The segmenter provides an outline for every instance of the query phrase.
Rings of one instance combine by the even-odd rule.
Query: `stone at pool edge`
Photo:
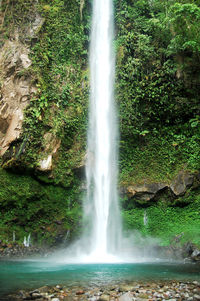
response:
[[[144,299],[163,300],[159,298],[165,298],[165,294],[168,300],[180,300],[176,298],[183,298],[188,301],[200,300],[200,281],[184,282],[175,281],[165,282],[144,282],[140,282],[136,283],[135,281],[131,284],[122,283],[121,285],[112,286],[96,287],[89,287],[85,288],[79,287],[74,287],[66,288],[66,286],[49,286],[47,294],[41,292],[42,289],[47,290],[46,286],[40,288],[33,291],[25,292],[27,297],[30,297],[25,299],[21,296],[24,300],[42,300],[44,299],[40,299],[30,298],[32,293],[40,293],[44,298],[52,301],[52,299],[57,299],[60,301],[64,300],[69,301],[75,300],[86,301],[108,301],[112,300],[125,301],[129,301],[131,296],[133,300],[140,301],[146,301]],[[119,289],[123,287],[127,289],[131,287],[131,291],[127,292],[123,291],[122,293]],[[77,296],[75,292],[84,290],[84,294]],[[10,300],[16,300],[20,299],[18,294],[18,298]],[[62,292],[68,293],[66,295],[62,294]],[[188,289],[188,294],[186,290],[186,289]],[[53,291],[56,294],[52,294]]]
[[[133,295],[129,292],[126,293],[119,297],[119,301],[132,301],[133,299]]]
[[[76,295],[83,295],[85,293],[84,290],[80,290],[76,292]]]
[[[195,248],[192,253],[191,256],[192,260],[197,261],[195,262],[200,261],[200,250],[196,248]]]
[[[110,296],[108,295],[107,295],[104,294],[100,296],[98,300],[99,301],[109,301],[110,300]]]
[[[133,290],[134,289],[136,288],[130,285],[121,285],[119,288],[119,292],[128,292]],[[138,290],[138,287],[137,288]]]

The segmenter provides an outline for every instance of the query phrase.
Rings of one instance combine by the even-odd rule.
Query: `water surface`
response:
[[[171,263],[145,263],[123,264],[70,264],[60,265],[47,262],[31,261],[2,261],[0,264],[0,295],[9,293],[19,289],[28,289],[37,288],[46,285],[54,285],[61,284],[69,286],[79,285],[80,286],[98,286],[127,281],[141,281],[145,280],[149,281],[160,280],[200,280],[200,273],[199,266],[193,264]]]

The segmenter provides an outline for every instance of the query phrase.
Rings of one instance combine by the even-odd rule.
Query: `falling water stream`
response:
[[[87,164],[86,172],[87,178],[87,200],[85,208],[85,214],[90,222],[91,231],[90,252],[95,261],[111,258],[110,255],[118,255],[121,237],[121,224],[118,204],[117,185],[117,148],[116,144],[117,138],[117,134],[116,115],[114,101],[114,80],[115,58],[113,48],[113,13],[112,0],[95,0],[93,6],[93,13],[91,39],[90,54],[91,86],[89,122]]]

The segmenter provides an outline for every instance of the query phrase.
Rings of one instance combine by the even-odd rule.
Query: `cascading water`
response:
[[[94,0],[93,7],[93,13],[90,53],[91,88],[88,139],[87,165],[86,169],[87,181],[87,201],[85,207],[85,214],[90,225],[90,248],[89,252],[96,261],[105,259],[111,254],[118,254],[121,237],[121,224],[118,204],[117,185],[117,148],[116,146],[117,136],[116,115],[113,95],[115,60],[113,48],[113,13],[112,0]]]
[[[89,121],[87,142],[88,146],[87,151],[86,178],[87,176],[87,197],[84,206],[84,230],[81,238],[73,243],[66,249],[55,254],[57,261],[71,263],[99,263],[134,262],[136,258],[141,260],[141,250],[135,247],[135,243],[134,234],[122,233],[120,213],[118,202],[117,183],[118,170],[117,165],[118,153],[117,148],[118,132],[114,96],[115,57],[113,47],[114,26],[113,25],[113,9],[112,0],[93,0],[93,12],[90,51],[90,82],[91,86],[90,95]]]

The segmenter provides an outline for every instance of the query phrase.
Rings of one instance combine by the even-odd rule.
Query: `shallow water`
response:
[[[0,295],[6,294],[19,289],[28,289],[37,288],[46,285],[52,285],[61,284],[69,286],[77,285],[94,286],[106,285],[118,282],[130,281],[153,280],[200,280],[200,273],[199,266],[194,264],[170,263],[145,263],[123,264],[71,264],[59,265],[48,262],[32,261],[2,261],[0,264]]]

